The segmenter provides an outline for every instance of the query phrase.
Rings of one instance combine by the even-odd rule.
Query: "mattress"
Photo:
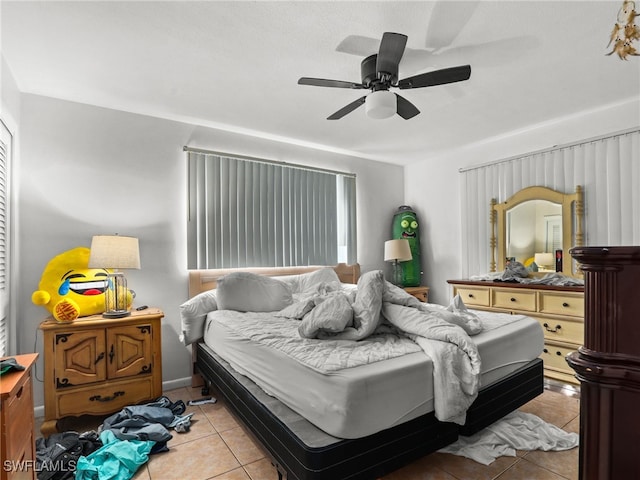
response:
[[[360,438],[403,423],[433,411],[432,363],[424,353],[419,352],[325,374],[314,370],[275,349],[248,340],[212,318],[208,318],[204,342],[239,373],[248,377],[268,394],[276,398],[323,431],[337,438]],[[487,329],[474,337],[482,361],[481,387],[486,387],[515,371],[540,355],[543,348],[543,333],[537,321],[525,316],[475,311]]]

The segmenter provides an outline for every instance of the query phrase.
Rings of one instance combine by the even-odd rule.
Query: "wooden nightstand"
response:
[[[34,406],[33,402],[31,369],[36,360],[38,353],[13,356],[18,364],[26,368],[21,371],[14,370],[5,374],[0,377],[0,397],[1,401],[0,414],[0,479],[5,480],[21,478],[35,478]]]
[[[428,303],[428,299],[429,287],[423,286],[418,286],[414,287],[404,287],[404,290],[408,293],[412,295],[422,302]]]
[[[40,429],[45,436],[57,431],[56,422],[65,416],[102,415],[113,413],[127,406],[155,399],[162,395],[161,320],[165,314],[158,308],[149,308],[142,311],[134,311],[127,317],[107,320],[100,315],[82,317],[70,323],[59,323],[50,317],[39,325],[44,334],[44,375],[45,419]]]

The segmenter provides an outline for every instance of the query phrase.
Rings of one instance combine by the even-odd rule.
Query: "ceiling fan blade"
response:
[[[401,89],[405,89],[426,87],[452,83],[466,80],[470,78],[471,70],[470,65],[465,65],[463,66],[453,67],[425,73],[403,79],[398,82],[398,87]]]
[[[365,103],[366,96],[364,96],[347,105],[336,112],[327,118],[329,120],[336,120],[341,118],[351,112]]]
[[[358,35],[350,35],[340,42],[336,48],[336,51],[358,56],[365,57],[377,53],[380,45],[380,40],[370,37],[366,37]]]
[[[389,32],[385,32],[381,41],[377,57],[376,68],[376,72],[384,72],[396,77],[397,79],[398,66],[404,52],[408,36],[401,34]]]
[[[314,78],[307,77],[303,77],[298,80],[298,85],[306,85],[326,87],[342,88],[357,89],[365,89],[364,85],[358,83],[345,81]]]
[[[404,98],[397,94],[395,94],[397,98],[397,112],[400,116],[406,120],[412,118],[421,112],[410,102]]]
[[[431,49],[440,50],[450,46],[458,35],[464,28],[473,16],[480,3],[479,0],[474,1],[454,2],[439,1],[435,3],[430,13],[425,42],[425,47]]]

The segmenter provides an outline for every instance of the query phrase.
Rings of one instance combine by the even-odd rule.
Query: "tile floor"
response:
[[[277,480],[277,473],[260,445],[251,439],[229,411],[222,400],[218,399],[218,403],[187,407],[187,412],[194,412],[190,431],[182,434],[174,433],[168,444],[170,451],[153,455],[145,466],[141,467],[133,478],[139,480]],[[578,478],[578,448],[565,452],[518,451],[516,457],[501,457],[487,467],[468,459],[448,454],[436,453],[426,456],[399,470],[385,476],[382,480],[571,480]],[[571,432],[579,432],[579,396],[575,389],[567,389],[558,384],[548,384],[543,394],[522,407],[521,411],[532,413],[553,424]],[[66,420],[59,427],[64,430],[84,431],[96,429],[103,419],[96,417],[82,417]],[[164,393],[173,401],[201,398],[200,388],[194,389],[186,387]],[[36,419],[36,430],[40,425],[42,419]]]

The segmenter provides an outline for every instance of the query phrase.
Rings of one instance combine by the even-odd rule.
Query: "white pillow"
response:
[[[320,283],[326,283],[335,282],[340,283],[340,279],[334,269],[330,267],[325,267],[315,271],[303,274],[283,276],[284,277],[273,277],[289,285],[291,289],[292,293],[300,293],[312,290]]]
[[[279,311],[293,303],[291,289],[285,283],[269,277],[247,272],[233,272],[218,279],[216,295],[219,310],[233,310],[243,312],[266,312]]]
[[[216,293],[215,289],[200,293],[180,305],[181,328],[182,332],[180,339],[186,346],[197,341],[203,336],[206,317],[208,313],[217,309]]]

